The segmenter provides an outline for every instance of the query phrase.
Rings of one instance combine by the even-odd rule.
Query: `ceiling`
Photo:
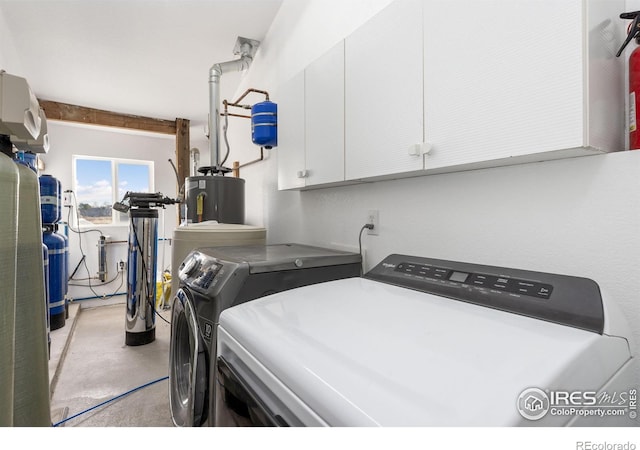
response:
[[[237,59],[233,52],[238,35],[262,42],[283,0],[0,0],[0,17],[4,17],[23,71],[20,75],[26,78],[38,98],[123,113],[165,119],[185,118],[191,120],[191,125],[204,127],[209,109],[208,90],[209,68],[216,63]],[[242,75],[238,73],[226,73],[220,80],[221,99],[232,99]]]

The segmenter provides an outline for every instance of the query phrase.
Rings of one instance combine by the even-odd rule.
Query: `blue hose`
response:
[[[109,403],[128,395],[134,392],[157,383],[168,379],[170,377],[166,376],[150,382],[132,389],[109,400],[107,400],[101,403],[83,411],[65,419],[56,423],[51,426],[56,427],[64,423],[81,415],[91,411]]]
[[[119,293],[101,295],[97,296],[93,296],[76,298],[72,298],[71,297],[70,302],[81,301],[97,299],[109,298],[117,296],[120,296],[127,295],[127,292],[117,292]]]

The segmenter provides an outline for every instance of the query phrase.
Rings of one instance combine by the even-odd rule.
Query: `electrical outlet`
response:
[[[367,215],[366,223],[368,224],[372,224],[373,225],[373,229],[368,229],[367,232],[368,235],[378,235],[379,233],[379,211],[377,210],[368,210]]]
[[[63,202],[63,206],[66,207],[72,207],[72,199],[71,195],[72,195],[69,191],[65,191],[64,193]]]
[[[126,269],[126,262],[121,260],[118,264],[118,272],[124,272]]]

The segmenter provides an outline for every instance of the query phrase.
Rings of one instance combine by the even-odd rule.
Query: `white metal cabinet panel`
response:
[[[306,182],[307,186],[344,181],[344,41],[342,41],[305,69],[305,113],[306,167],[308,174]]]
[[[537,154],[540,160],[549,158],[549,152],[590,146],[588,120],[589,90],[585,50],[585,23],[588,5],[596,2],[577,0],[522,0],[511,2],[492,0],[450,2],[442,0],[424,0],[425,139],[433,145],[432,152],[425,158],[425,168],[430,169]],[[622,87],[614,72],[612,80],[600,75],[599,82],[611,87],[610,98],[599,98],[597,108],[604,104],[621,105],[615,91]],[[604,123],[608,135],[620,136],[620,112],[608,115]],[[607,150],[621,150],[620,140],[606,138],[599,141],[609,140]],[[612,10],[623,11],[624,5],[614,0]],[[616,64],[613,52],[604,52],[604,57]],[[607,18],[598,10],[601,22]],[[609,23],[617,18],[612,11]],[[591,86],[592,90],[598,91],[602,86]],[[601,26],[616,27],[605,22]]]
[[[345,44],[345,177],[349,180],[423,170],[423,157],[408,155],[408,147],[424,141],[423,124],[423,74],[422,2],[418,0],[396,0],[347,38]]]
[[[304,97],[304,72],[301,72],[280,87],[278,94],[278,146],[276,150],[278,165],[278,188],[282,190],[300,188],[305,186],[304,172],[305,168],[305,137],[304,132],[305,128],[304,111],[305,104]]]

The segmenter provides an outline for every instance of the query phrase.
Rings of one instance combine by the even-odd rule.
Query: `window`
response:
[[[113,203],[121,200],[127,191],[136,192],[153,192],[153,161],[148,161],[78,156],[74,156],[73,160],[75,201],[76,200],[79,225],[125,224],[128,220],[128,214],[120,213],[112,209]]]

